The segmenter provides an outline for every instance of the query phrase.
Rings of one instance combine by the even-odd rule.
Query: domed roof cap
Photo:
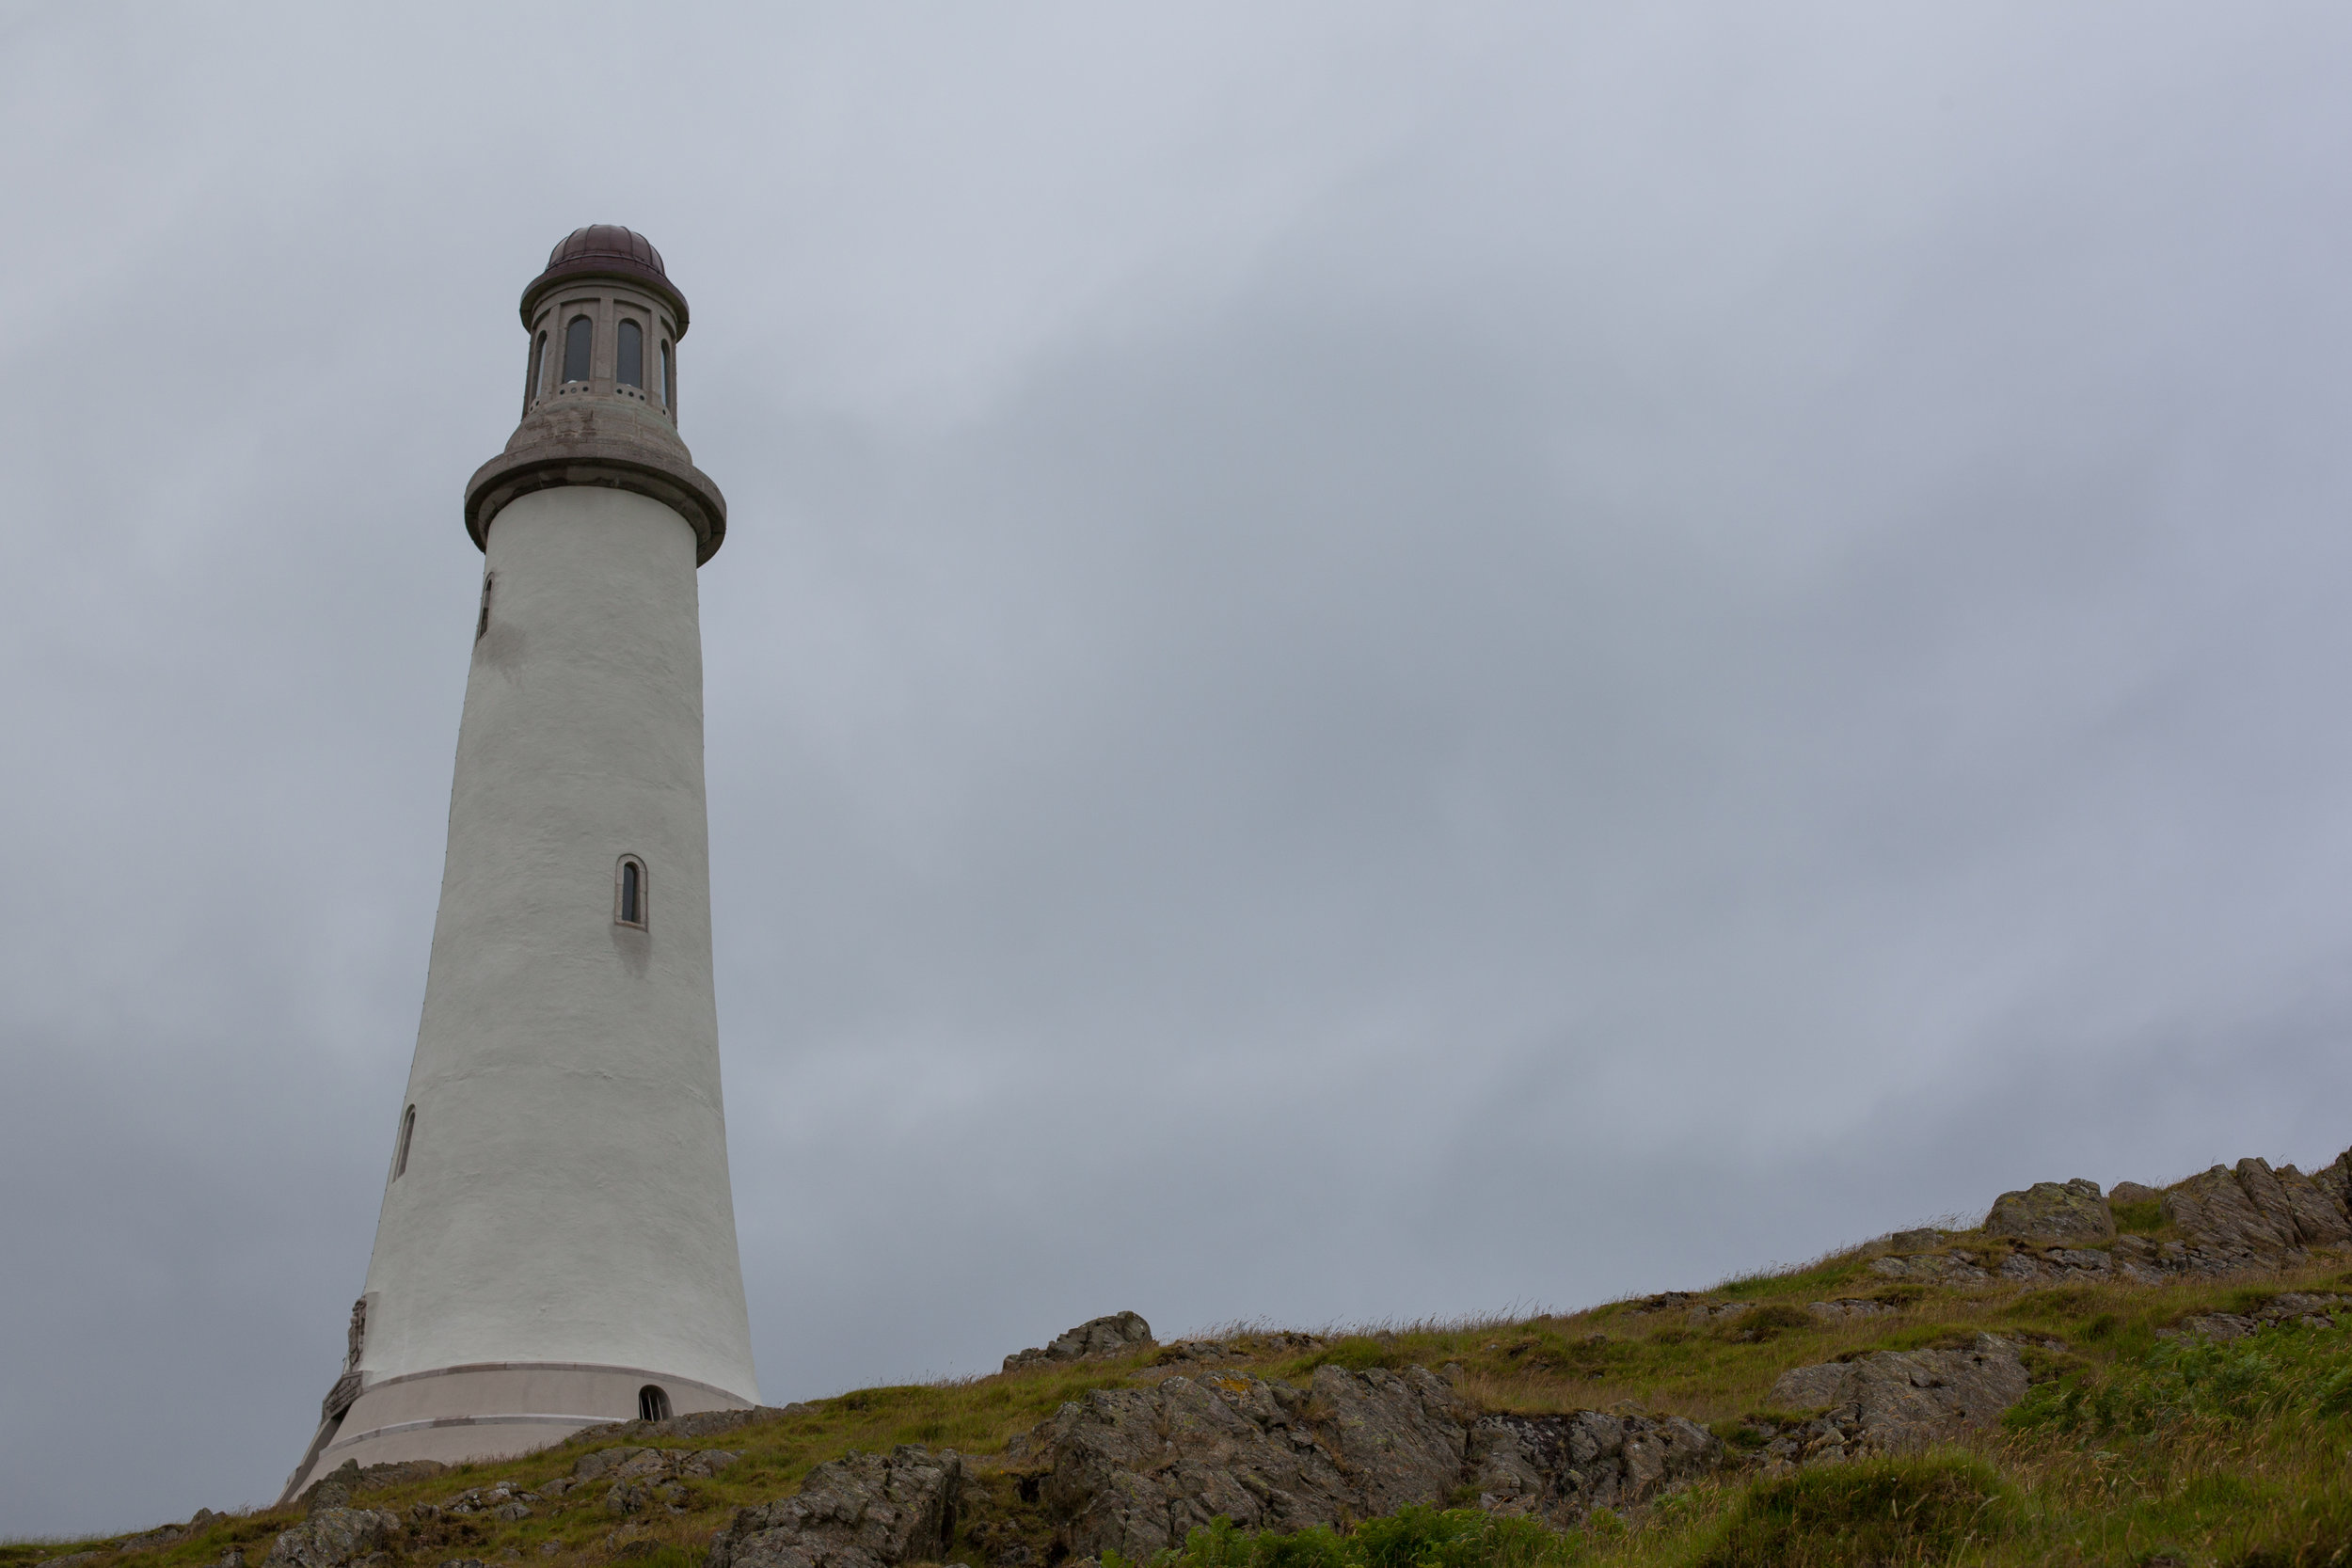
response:
[[[523,292],[520,309],[526,327],[530,326],[534,309],[546,293],[564,280],[591,277],[617,277],[639,283],[671,304],[675,312],[677,336],[683,338],[688,327],[687,300],[667,277],[662,258],[653,245],[642,235],[622,226],[598,224],[577,229],[551,250],[547,267]]]

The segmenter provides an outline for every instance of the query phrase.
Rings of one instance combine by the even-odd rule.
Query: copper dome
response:
[[[520,311],[527,329],[539,298],[559,281],[590,277],[619,277],[644,286],[671,305],[675,313],[676,335],[682,339],[688,328],[688,308],[684,296],[668,278],[660,252],[642,235],[622,226],[598,224],[578,229],[560,242],[550,253],[546,269],[523,291]]]

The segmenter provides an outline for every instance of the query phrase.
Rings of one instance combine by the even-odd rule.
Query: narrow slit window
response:
[[[494,573],[485,572],[481,597],[476,635],[479,641],[489,628],[495,578]]]
[[[672,1413],[671,1402],[666,1391],[658,1386],[648,1385],[640,1388],[638,1418],[643,1421],[654,1421],[670,1419]]]
[[[617,924],[641,928],[646,927],[649,892],[644,862],[633,856],[626,856],[620,862],[616,872],[615,920]]]
[[[643,333],[639,324],[632,320],[623,319],[617,328],[617,358],[616,378],[619,384],[642,389],[644,381],[642,341]]]
[[[547,343],[547,334],[543,330],[534,337],[530,356],[526,388],[526,409],[540,395],[544,356]]]
[[[395,1168],[393,1174],[395,1180],[404,1175],[408,1164],[417,1117],[417,1109],[411,1104],[404,1114],[396,1150]]]
[[[565,382],[584,382],[589,379],[593,327],[589,317],[581,315],[574,317],[567,325],[564,345],[563,374]]]
[[[669,342],[665,341],[660,346],[660,393],[664,408],[673,407],[675,399],[672,348]]]

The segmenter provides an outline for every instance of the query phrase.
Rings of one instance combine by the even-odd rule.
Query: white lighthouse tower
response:
[[[468,1459],[528,1452],[589,1424],[757,1402],[726,1157],[712,973],[696,570],[723,543],[725,503],[676,435],[678,350],[689,310],[653,245],[628,229],[596,225],[564,239],[520,299],[530,363],[519,426],[466,487],[465,522],[485,563],[455,764],[445,867],[415,1060],[398,1116],[372,1263],[352,1321],[350,1354],[288,1494],[346,1460]]]

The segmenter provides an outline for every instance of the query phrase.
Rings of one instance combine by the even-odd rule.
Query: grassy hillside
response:
[[[2020,1344],[2036,1386],[1998,1433],[1922,1457],[1822,1467],[1774,1477],[1739,1467],[1627,1520],[1605,1514],[1566,1536],[1468,1512],[1425,1511],[1352,1532],[1257,1540],[1234,1532],[1197,1533],[1184,1568],[1470,1568],[1534,1561],[1703,1565],[1927,1561],[2277,1564],[2352,1563],[2352,1328],[2279,1327],[2224,1345],[2160,1334],[2191,1314],[2249,1311],[2284,1290],[2330,1291],[2352,1284],[2341,1259],[2258,1280],[1950,1289],[1881,1279],[1861,1250],[1790,1272],[1727,1282],[1714,1291],[1518,1321],[1412,1325],[1330,1337],[1307,1350],[1286,1336],[1233,1335],[1216,1366],[1300,1382],[1318,1365],[1439,1369],[1465,1399],[1486,1410],[1537,1414],[1632,1404],[1701,1421],[1745,1456],[1804,1414],[1769,1409],[1768,1390],[1784,1369],[1880,1351],[1962,1345],[1987,1330]],[[604,1429],[541,1454],[362,1491],[353,1502],[412,1518],[405,1558],[430,1566],[464,1559],[590,1568],[615,1561],[691,1568],[735,1507],[786,1495],[819,1462],[910,1443],[965,1453],[983,1495],[951,1557],[981,1568],[1024,1544],[1037,1568],[1053,1554],[1047,1522],[1019,1497],[1024,1461],[1007,1454],[1008,1442],[1082,1392],[1206,1370],[1168,1347],[1112,1360],[1064,1364],[966,1381],[859,1390],[710,1438],[645,1438],[628,1427]],[[600,1447],[641,1443],[739,1452],[740,1461],[685,1487],[675,1513],[658,1507],[625,1519],[605,1510],[597,1488],[539,1500],[517,1521],[446,1511],[468,1489],[537,1490]],[[88,1550],[88,1568],[211,1568],[234,1549],[258,1568],[275,1535],[300,1515],[291,1509],[215,1518],[180,1541],[0,1545],[0,1568]],[[1823,1323],[1808,1303],[1869,1299],[1892,1311]],[[1694,1306],[1750,1303],[1747,1313],[1694,1323]],[[419,1503],[441,1507],[437,1520],[411,1513]]]

